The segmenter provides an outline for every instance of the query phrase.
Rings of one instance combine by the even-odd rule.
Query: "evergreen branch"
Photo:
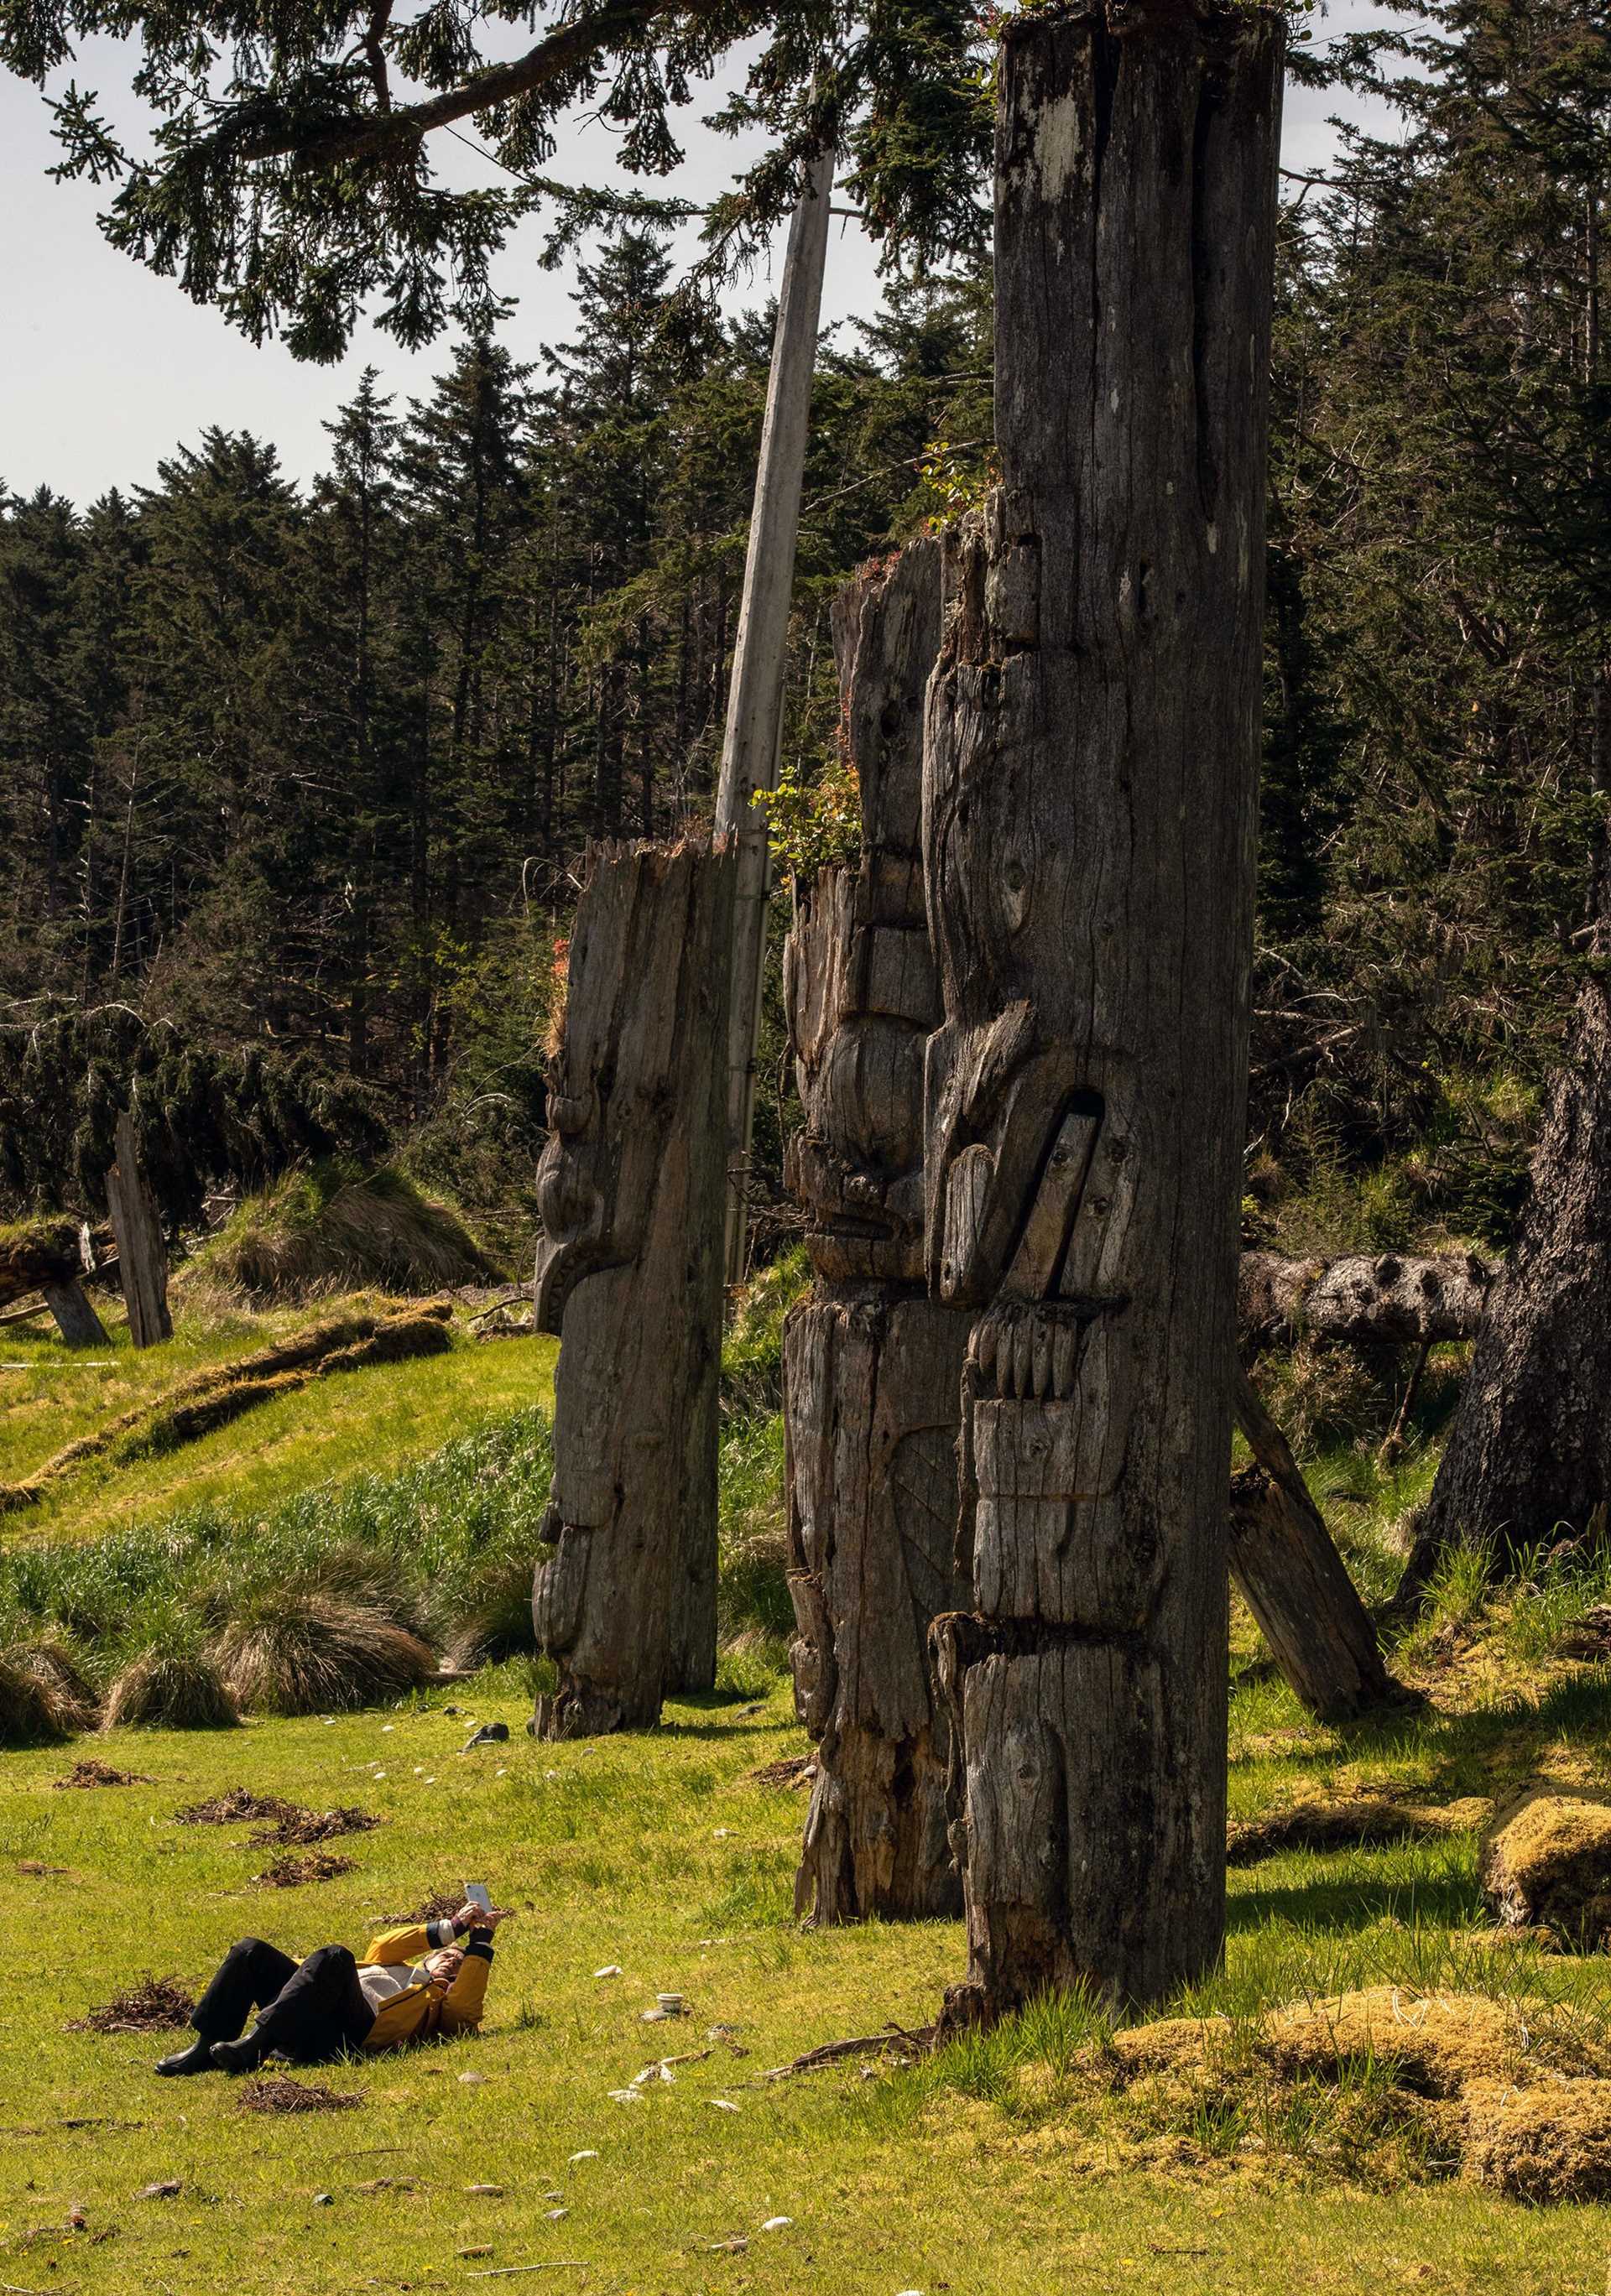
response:
[[[289,125],[246,135],[236,147],[237,156],[249,163],[292,155],[301,167],[330,168],[414,146],[432,130],[563,83],[588,70],[602,54],[641,37],[665,18],[701,18],[727,12],[730,0],[610,0],[610,5],[555,29],[522,58],[478,71],[455,87],[413,104],[312,127]],[[744,11],[761,24],[768,18],[765,8]]]

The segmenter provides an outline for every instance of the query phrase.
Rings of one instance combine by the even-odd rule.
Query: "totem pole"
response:
[[[687,837],[677,842],[594,847],[571,939],[563,1025],[549,1070],[550,1137],[538,1165],[535,1322],[562,1338],[555,1382],[555,1471],[543,1534],[554,1551],[537,1569],[532,1607],[539,1646],[558,1666],[558,1689],[538,1701],[535,1734],[559,1739],[655,1726],[667,1692],[710,1688],[714,1679],[718,1416],[724,1196],[725,1040],[733,877],[732,841]]]
[[[930,1640],[952,1722],[954,1841],[965,1880],[969,1977],[948,1997],[948,2021],[998,2015],[1044,1989],[1088,1983],[1117,2003],[1149,2003],[1213,1966],[1222,1943],[1227,1701],[1227,1507],[1259,742],[1267,380],[1282,51],[1276,12],[1182,0],[1117,0],[1085,12],[1029,12],[1008,21],[1002,48],[996,159],[997,422],[1003,483],[952,543],[957,606],[929,693],[923,818],[926,889],[945,1018],[929,1045],[925,1092],[928,1269],[933,1297],[971,1310],[960,1519],[972,1575],[968,1612],[937,1620]]]
[[[784,1341],[791,1580],[799,1632],[793,1649],[797,1709],[819,1752],[796,1889],[797,1907],[824,1922],[955,1913],[961,1896],[945,1828],[946,1722],[932,1692],[925,1644],[930,1620],[967,1598],[955,1573],[956,1439],[969,1315],[923,1296],[922,1086],[924,1043],[941,1015],[924,908],[919,832],[923,697],[940,642],[942,570],[941,546],[925,540],[853,582],[837,602],[833,620],[850,753],[859,775],[864,844],[859,868],[824,870],[801,902],[785,955],[785,997],[806,1128],[785,1151],[785,1178],[807,1210],[814,1292],[791,1316]]]

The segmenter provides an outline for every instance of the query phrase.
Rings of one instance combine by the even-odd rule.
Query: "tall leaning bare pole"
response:
[[[728,1031],[726,1280],[730,1286],[743,1279],[748,1210],[742,1184],[750,1151],[769,873],[769,851],[764,819],[752,802],[755,791],[775,790],[778,775],[785,647],[792,595],[821,294],[825,269],[834,153],[828,149],[815,160],[805,195],[792,219],[782,280],[731,680],[715,824],[739,839]]]

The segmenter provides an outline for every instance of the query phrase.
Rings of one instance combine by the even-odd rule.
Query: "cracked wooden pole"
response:
[[[114,1131],[115,1161],[106,1175],[106,1192],[111,1222],[118,1250],[119,1276],[133,1344],[140,1349],[171,1338],[173,1326],[167,1303],[167,1256],[157,1201],[139,1160],[133,1117],[126,1111],[119,1115]]]
[[[824,870],[801,901],[785,954],[785,999],[806,1128],[785,1149],[785,1178],[808,1211],[814,1292],[789,1317],[784,1341],[791,1587],[799,1629],[792,1649],[797,1710],[819,1756],[796,1884],[796,1909],[822,1922],[954,1915],[962,1901],[946,1823],[947,1727],[929,1680],[925,1640],[932,1618],[966,1601],[954,1562],[959,1382],[971,1316],[924,1295],[922,1165],[923,1047],[941,1013],[926,928],[919,847],[924,694],[941,638],[942,551],[923,540],[841,594],[832,618],[850,753],[859,773],[865,841],[859,868]]]
[[[1239,1365],[1235,1380],[1234,1414],[1257,1463],[1232,1478],[1229,1523],[1230,1571],[1284,1677],[1310,1712],[1327,1721],[1351,1719],[1386,1704],[1406,1702],[1410,1693],[1385,1670],[1377,1632],[1286,1439]]]
[[[805,193],[792,219],[784,265],[729,692],[715,817],[718,829],[738,840],[738,881],[734,906],[727,1070],[728,1193],[725,1210],[725,1279],[730,1287],[743,1283],[746,1267],[748,1210],[745,1190],[753,1125],[756,1058],[766,951],[770,854],[765,819],[753,798],[777,787],[786,650],[835,155],[830,149],[812,161]]]
[[[1226,1462],[1229,1447],[1259,742],[1268,362],[1283,32],[1274,11],[1138,0],[1105,13],[1026,12],[1007,23],[1001,57],[996,148],[997,426],[1003,483],[954,540],[957,608],[929,693],[922,835],[945,1021],[929,1045],[925,1091],[928,1275],[934,1295],[975,1311],[965,1392],[962,1533],[972,1567],[971,1611],[935,1621],[930,1645],[953,1721],[954,1837],[965,1880],[968,1977],[947,1997],[947,2022],[999,2015],[1045,1989],[1088,1983],[1115,2004],[1148,2004],[1212,1968],[1222,1950],[1228,1652]]]
[[[549,1067],[550,1137],[538,1165],[535,1322],[562,1338],[555,1382],[554,1482],[542,1534],[553,1549],[537,1570],[532,1608],[539,1647],[558,1667],[557,1690],[538,1699],[533,1726],[538,1737],[568,1738],[656,1726],[666,1693],[712,1686],[716,1655],[717,1463],[724,1191],[726,965],[735,876],[731,841],[689,837],[677,842],[593,847],[570,944],[563,1029]]]

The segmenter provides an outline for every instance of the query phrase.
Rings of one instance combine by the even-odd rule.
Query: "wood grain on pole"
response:
[[[969,1972],[947,2002],[949,2020],[996,2015],[1048,1988],[1087,1983],[1116,2003],[1150,2003],[1215,1966],[1223,1937],[1228,1644],[1227,1510],[1260,726],[1267,382],[1284,30],[1274,11],[1141,0],[1105,12],[1027,12],[1007,22],[1000,58],[996,168],[997,422],[1003,483],[954,540],[957,609],[930,691],[924,789],[925,867],[945,1021],[929,1045],[925,1095],[928,1271],[936,1297],[973,1308],[960,1524],[974,1589],[969,1612],[937,1621],[930,1641],[952,1718],[955,1844],[964,1870]]]
[[[718,831],[736,836],[738,851],[733,932],[726,1088],[728,1184],[726,1209],[725,1273],[729,1286],[744,1279],[747,1240],[746,1177],[753,1119],[756,1052],[764,962],[770,857],[765,818],[752,800],[777,786],[786,649],[835,154],[827,150],[813,164],[806,193],[793,218],[785,259],[731,676],[715,817]]]
[[[933,1916],[960,1909],[960,1886],[946,1833],[947,1720],[929,1682],[925,1640],[931,1619],[967,1598],[953,1559],[960,1379],[971,1316],[923,1294],[922,1087],[924,1044],[941,1015],[924,906],[919,845],[924,695],[941,631],[942,551],[927,539],[852,581],[835,603],[833,623],[850,756],[858,772],[864,835],[859,866],[825,870],[801,896],[785,955],[785,1003],[806,1128],[785,1149],[785,1178],[807,1210],[814,1288],[785,1330],[785,1395],[791,1586],[798,1626],[793,1651],[797,1710],[818,1751],[797,1882],[796,1909],[820,1921]]]
[[[118,1248],[119,1277],[133,1343],[140,1349],[169,1339],[173,1329],[167,1301],[167,1255],[157,1201],[139,1160],[137,1141],[132,1117],[127,1110],[118,1117],[114,1136],[116,1160],[105,1179],[111,1221]]]
[[[533,1603],[538,1646],[558,1667],[557,1691],[538,1701],[537,1734],[555,1739],[653,1726],[669,1691],[710,1689],[714,1680],[727,968],[736,861],[730,840],[690,837],[674,843],[593,847],[571,938],[563,1035],[549,1068],[550,1138],[538,1165],[535,1322],[562,1338],[555,1380],[555,1468]]]

